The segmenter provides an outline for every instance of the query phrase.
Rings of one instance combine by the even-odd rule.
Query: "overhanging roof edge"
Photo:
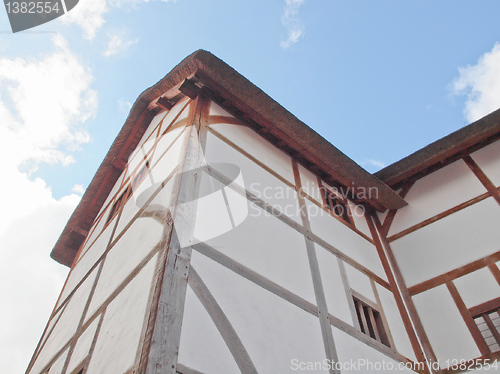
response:
[[[196,75],[208,88],[228,97],[228,99],[234,101],[239,110],[252,113],[263,126],[270,126],[285,138],[294,140],[306,157],[321,163],[322,170],[346,181],[353,181],[357,187],[377,188],[378,196],[375,200],[382,206],[389,209],[396,209],[406,205],[405,201],[396,193],[376,177],[366,171],[330,143],[284,108],[256,86],[220,59],[206,51],[198,50],[186,58],[156,84],[142,92],[132,107],[125,123],[100,166],[77,207],[70,218],[51,253],[51,257],[61,263],[70,266],[76,254],[77,248],[71,249],[71,234],[87,217],[94,201],[106,178],[118,178],[114,172],[113,163],[140,119],[149,113],[147,109],[151,102],[178,85],[185,79]]]

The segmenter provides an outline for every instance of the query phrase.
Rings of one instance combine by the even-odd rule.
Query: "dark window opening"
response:
[[[341,199],[335,195],[330,193],[326,193],[325,199],[326,197],[327,208],[334,214],[345,221],[350,223],[350,216],[347,204]]]
[[[356,312],[361,331],[365,334],[387,346],[390,346],[390,344],[387,333],[385,329],[384,324],[382,318],[380,314],[377,310],[365,303],[355,297],[354,296],[354,300]]]
[[[125,190],[115,202],[114,202],[107,219],[106,224],[110,222],[115,216],[123,207],[128,200],[131,194],[131,189],[129,185]]]
[[[132,184],[131,182],[132,189],[135,189],[146,177],[149,171],[149,161],[146,161],[146,163],[136,175],[134,178]]]
[[[114,217],[125,205],[136,188],[146,177],[149,171],[150,164],[148,160],[139,172],[137,172],[131,183],[114,203],[112,206],[106,222],[106,224],[110,222]]]

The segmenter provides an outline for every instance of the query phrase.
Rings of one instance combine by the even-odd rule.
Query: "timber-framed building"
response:
[[[372,175],[358,165],[216,56],[200,50],[186,58],[159,82],[142,93],[51,253],[55,260],[72,268],[26,373],[31,374],[130,374],[288,373],[293,372],[338,373],[420,372],[429,374],[491,369],[500,353],[500,109]]]

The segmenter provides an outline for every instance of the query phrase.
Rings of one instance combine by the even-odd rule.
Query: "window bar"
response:
[[[364,311],[363,305],[360,301],[356,301],[358,310],[358,312],[360,315],[362,323],[362,330],[365,334],[370,335],[370,333],[368,325]]]
[[[489,329],[490,329],[498,344],[500,345],[500,335],[497,330],[490,318],[489,315],[490,314],[484,313],[482,316],[486,323]]]
[[[375,336],[375,339],[380,342],[381,342],[380,334],[379,333],[377,324],[375,318],[372,308],[369,307],[368,310],[369,315]]]

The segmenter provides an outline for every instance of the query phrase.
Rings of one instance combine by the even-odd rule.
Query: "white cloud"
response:
[[[124,40],[124,36],[119,34],[114,34],[110,36],[108,44],[106,49],[103,54],[107,57],[111,56],[116,55],[127,50],[131,46],[138,43],[139,39],[129,40]]]
[[[74,194],[55,200],[48,185],[40,178],[33,179],[25,172],[20,172],[20,167],[28,163],[34,168],[42,162],[67,164],[73,161],[70,152],[90,138],[81,125],[96,112],[96,94],[90,87],[92,75],[69,49],[64,39],[57,35],[54,40],[54,51],[30,60],[0,58],[0,157],[2,161],[2,182],[0,188],[2,199],[2,214],[0,218],[0,292],[3,306],[0,310],[0,365],[2,372],[11,373],[24,372],[66,276],[67,269],[50,259],[49,254],[66,221],[81,197]]]
[[[464,114],[467,120],[472,122],[486,115],[500,107],[500,44],[498,41],[491,51],[486,53],[480,57],[476,65],[459,68],[459,77],[453,82],[452,87],[454,93],[458,95],[467,95],[467,99],[464,110]]]
[[[374,159],[366,159],[358,162],[359,165],[365,168],[369,171],[371,172],[375,172],[387,166],[383,161],[381,161]]]
[[[68,24],[75,23],[81,27],[84,33],[84,38],[91,40],[95,37],[97,31],[102,27],[105,22],[104,18],[104,14],[109,11],[106,0],[82,0],[70,11],[62,17],[60,18],[63,23]]]
[[[304,26],[298,16],[299,12],[299,8],[304,4],[305,0],[285,0],[284,14],[281,19],[282,23],[286,28],[288,33],[287,39],[280,43],[281,47],[285,49],[298,42],[300,38],[304,35]]]
[[[121,98],[118,102],[118,107],[120,112],[127,113],[129,112],[132,107],[132,105],[130,102],[122,100]]]
[[[85,188],[84,186],[80,184],[77,184],[73,186],[72,191],[73,192],[76,194],[81,196],[85,192]]]
[[[81,27],[84,33],[84,38],[91,40],[95,37],[97,32],[104,24],[106,22],[104,16],[112,8],[116,8],[125,7],[132,8],[141,3],[148,2],[151,0],[82,0],[70,11],[60,19],[63,23],[68,24],[74,23]],[[160,0],[164,2],[174,2],[177,0]]]
[[[65,40],[58,35],[53,38],[56,51],[37,60],[29,61],[21,59],[0,59],[0,133],[0,156],[7,157],[9,161],[17,166],[28,160],[53,163],[60,162],[66,165],[73,161],[71,157],[59,149],[62,144],[73,151],[80,144],[89,141],[88,133],[79,126],[95,112],[97,101],[96,92],[88,88],[92,78],[90,71],[80,64],[76,56],[70,52]]]

